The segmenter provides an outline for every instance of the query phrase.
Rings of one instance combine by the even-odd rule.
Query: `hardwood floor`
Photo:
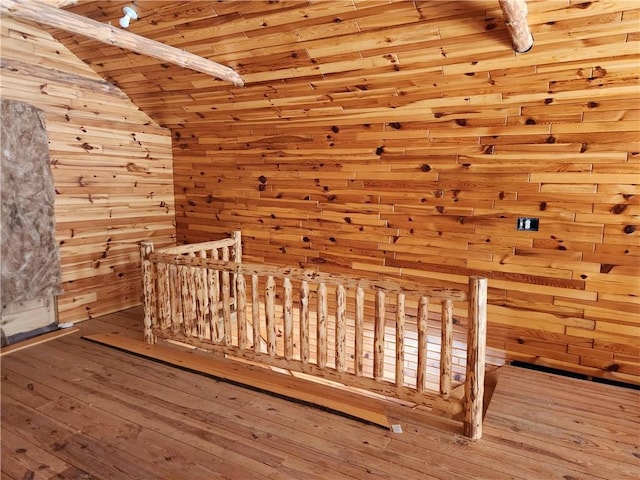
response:
[[[133,309],[79,324],[81,331],[2,357],[2,479],[299,479],[559,479],[638,479],[640,475],[640,391],[605,385],[507,366],[499,369],[498,383],[486,415],[483,440],[471,443],[462,436],[460,423],[399,407],[388,412],[393,423],[401,424],[403,433],[393,433],[375,426],[158,363],[82,340],[81,334],[119,331],[122,335],[141,336],[140,309]]]

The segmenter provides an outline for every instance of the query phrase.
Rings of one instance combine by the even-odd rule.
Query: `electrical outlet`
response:
[[[539,218],[522,217],[518,217],[516,229],[519,231],[539,231]]]

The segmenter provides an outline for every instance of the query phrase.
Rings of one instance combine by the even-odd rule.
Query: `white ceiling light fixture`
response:
[[[131,19],[135,20],[139,19],[138,18],[136,11],[132,8],[128,6],[126,6],[122,8],[124,15],[119,21],[120,26],[125,29],[129,27]]]

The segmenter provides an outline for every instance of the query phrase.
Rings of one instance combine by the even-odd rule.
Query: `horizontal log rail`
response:
[[[234,237],[220,240],[195,244],[189,244],[170,247],[166,247],[159,251],[159,253],[171,255],[180,255],[204,251],[219,250],[228,247],[234,247],[238,244]]]
[[[342,285],[346,287],[362,286],[363,288],[378,289],[383,289],[388,292],[423,293],[427,296],[440,299],[449,299],[453,301],[464,301],[468,298],[466,291],[455,289],[431,287],[411,286],[390,280],[371,280],[321,272],[315,270],[272,266],[268,265],[225,261],[207,258],[179,256],[166,253],[158,252],[149,254],[148,259],[154,263],[161,263],[192,267],[199,267],[230,272],[236,274],[241,273],[245,275],[272,276],[276,278],[287,278],[325,283],[329,285]]]
[[[165,249],[156,253],[149,241],[141,244],[145,316],[145,340],[152,344],[159,338],[179,341],[234,357],[334,381],[353,387],[427,406],[450,416],[464,415],[464,433],[472,439],[480,438],[482,431],[482,400],[484,377],[484,349],[486,330],[486,279],[473,277],[469,281],[469,293],[462,290],[405,285],[393,280],[369,280],[302,269],[270,266],[230,260],[241,260],[238,231],[232,239]],[[468,302],[467,353],[464,385],[454,380],[454,306]],[[438,351],[433,351],[434,328],[440,331]],[[434,321],[434,306],[440,304],[439,314]]]

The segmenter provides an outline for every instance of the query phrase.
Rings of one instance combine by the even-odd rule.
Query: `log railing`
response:
[[[144,289],[145,340],[153,344],[157,338],[176,340],[231,356],[339,382],[346,385],[427,406],[451,416],[463,416],[465,434],[474,440],[482,436],[483,395],[485,356],[487,279],[476,277],[469,278],[469,291],[402,285],[394,281],[358,279],[308,270],[242,263],[239,242],[240,237],[237,231],[232,239],[170,248],[155,253],[152,242],[142,242],[141,247]],[[466,355],[455,368],[466,368],[463,383],[454,379],[463,375],[458,371],[454,377],[454,336],[454,312],[457,308],[467,325],[466,348]],[[441,333],[433,342],[433,331]]]

